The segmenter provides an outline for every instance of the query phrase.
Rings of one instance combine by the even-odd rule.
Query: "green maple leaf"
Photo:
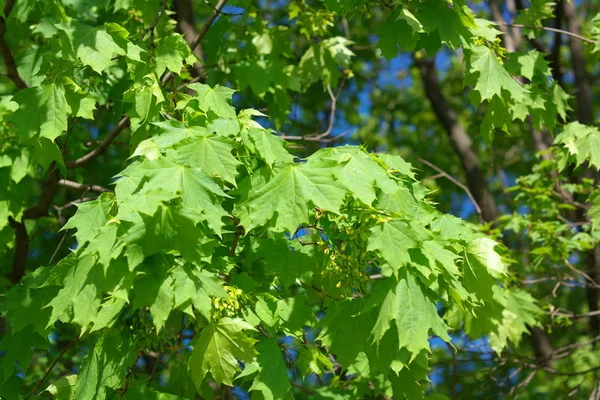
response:
[[[72,80],[67,78],[64,83],[66,99],[69,105],[71,112],[74,116],[93,120],[94,118],[93,112],[96,108],[96,97],[85,92],[76,84]]]
[[[71,111],[65,95],[65,91],[62,85],[52,84],[29,88],[20,91],[11,99],[20,106],[11,117],[19,136],[20,140],[24,141],[30,139],[35,139],[39,137],[46,138],[52,141],[66,131],[67,127],[67,118]]]
[[[47,392],[51,394],[55,400],[75,400],[74,393],[74,388],[76,384],[77,379],[77,375],[73,375],[75,374],[65,376],[55,381],[46,388],[43,392]]]
[[[206,133],[215,133],[220,136],[229,137],[233,137],[238,135],[240,131],[240,124],[237,118],[216,118],[209,121],[206,127]]]
[[[127,198],[126,202],[135,201],[134,196],[144,196],[155,188],[161,188],[163,192],[169,193],[171,199],[181,198],[182,213],[196,222],[207,221],[210,227],[216,232],[220,232],[223,223],[220,218],[226,214],[222,207],[218,204],[220,199],[227,196],[208,174],[200,168],[181,165],[170,161],[166,158],[160,158],[156,160],[146,160],[139,164],[134,165],[122,172],[122,176],[127,178],[123,182],[117,181],[116,192],[120,199]],[[137,189],[141,182],[146,182],[141,189]],[[144,210],[151,211],[150,215],[154,214],[154,210]]]
[[[178,143],[174,148],[176,150],[168,156],[178,163],[192,167],[196,167],[201,169],[214,178],[219,178],[236,186],[236,167],[241,164],[232,154],[235,144],[232,140],[214,135],[207,135],[196,138],[185,140]]]
[[[493,251],[493,247],[490,242],[496,243],[491,240],[486,238],[487,242],[474,242],[474,247],[469,251],[465,250],[465,259],[463,271],[464,278],[463,279],[465,287],[469,292],[474,293],[480,298],[487,301],[492,301],[492,289],[495,283],[491,273],[496,273],[502,270],[503,266],[499,256]],[[484,239],[480,238],[474,241],[479,241]]]
[[[157,45],[155,57],[156,66],[155,70],[158,76],[162,75],[166,69],[175,73],[179,74],[184,65],[184,61],[187,64],[193,64],[196,60],[195,56],[192,52],[189,46],[181,34],[172,34],[165,38]]]
[[[3,386],[8,379],[14,375],[17,365],[23,373],[27,372],[32,360],[34,352],[34,348],[41,349],[48,349],[48,341],[46,337],[39,334],[31,327],[27,327],[16,333],[4,333],[0,342],[0,349],[4,352],[3,356],[0,360],[0,386]]]
[[[369,346],[369,338],[375,319],[371,313],[363,310],[364,304],[363,300],[353,299],[331,304],[325,316],[318,322],[323,328],[317,339],[322,341],[324,345],[328,346],[331,352],[336,355],[336,361],[346,367],[355,361],[360,352],[364,352]]]
[[[371,234],[368,240],[368,251],[378,251],[390,267],[395,271],[399,270],[403,266],[411,262],[409,251],[410,250],[418,247],[418,236],[409,226],[405,221],[395,220],[381,223],[370,229]]]
[[[400,274],[398,279],[390,278],[376,285],[373,295],[376,300],[383,299],[380,305],[379,314],[376,322],[372,329],[373,343],[379,343],[390,328],[393,320],[395,324],[400,348],[407,348],[415,358],[423,350],[429,349],[428,339],[430,330],[444,340],[450,343],[450,338],[447,333],[447,327],[437,312],[435,301],[427,297],[417,280],[408,271]]]
[[[240,319],[223,318],[217,323],[211,323],[204,328],[194,346],[189,362],[189,368],[193,379],[199,388],[206,374],[210,372],[215,381],[219,384],[233,385],[233,378],[240,369],[238,359],[249,363],[253,360],[256,353],[254,346],[255,340],[248,337],[243,330],[255,330],[252,326]]]
[[[337,79],[341,77],[338,67],[346,68],[350,66],[350,61],[354,54],[348,47],[352,42],[345,38],[341,37],[335,37],[326,39],[319,43],[310,47],[301,58],[299,65],[299,73],[303,80],[306,87],[320,80],[326,85],[334,85]]]
[[[209,260],[214,245],[213,241],[207,238],[205,230],[195,224],[196,215],[189,216],[183,208],[173,205],[169,206],[161,205],[154,215],[132,213],[123,218],[121,224],[123,231],[120,238],[126,245],[126,251],[133,257],[135,253],[139,251],[146,257],[162,250],[167,251],[176,250],[187,260],[198,263]]]
[[[139,350],[134,347],[133,340],[124,333],[121,333],[117,330],[113,331],[109,330],[99,338],[93,348],[88,353],[84,359],[77,376],[77,382],[74,389],[75,399],[94,399],[103,400],[109,398],[108,389],[114,389],[122,387],[125,382],[125,378],[128,369],[136,358]]]
[[[314,167],[310,163],[304,164],[287,166],[280,171],[267,183],[251,189],[248,196],[248,200],[238,208],[241,223],[248,231],[260,226],[264,226],[268,221],[278,231],[294,232],[299,225],[309,222],[309,215],[315,206],[328,211],[338,212],[347,192],[340,184],[333,179],[331,169]]]
[[[418,382],[410,368],[404,368],[397,373],[394,371],[390,371],[389,375],[394,395],[395,398],[418,399],[423,399],[423,397],[426,386],[419,383]],[[432,399],[430,400],[435,400],[437,392],[432,395],[427,397]],[[437,399],[440,400],[446,400],[445,396]]]
[[[544,312],[537,305],[535,299],[528,293],[522,290],[516,289],[508,289],[496,287],[494,291],[494,300],[502,306],[502,318],[495,321],[496,328],[490,334],[490,347],[499,355],[505,347],[509,340],[514,344],[518,346],[524,334],[529,332],[528,326],[532,327],[541,325],[537,317]]]
[[[45,307],[52,307],[52,313],[47,326],[51,326],[58,318],[65,322],[73,320],[73,308],[79,306],[74,301],[77,297],[88,284],[88,276],[98,278],[99,268],[93,268],[97,266],[93,255],[86,255],[78,260],[76,266],[69,269],[63,278],[63,286],[56,296]],[[86,317],[84,311],[90,300],[87,296],[93,289],[89,288],[87,293],[84,293],[84,302],[78,310],[78,319],[83,329],[85,326],[83,324]],[[92,279],[89,285],[94,286],[99,283],[97,279]],[[100,270],[101,278],[104,277]]]
[[[74,58],[78,58],[84,65],[88,65],[95,71],[100,74],[108,68],[112,63],[113,56],[126,56],[137,61],[141,61],[140,54],[143,50],[137,46],[127,41],[127,31],[115,23],[109,23],[104,26],[93,27],[80,23],[76,22],[74,23],[62,23],[54,26],[65,33],[63,43],[64,49],[70,53]]]
[[[430,34],[437,31],[442,42],[454,49],[460,46],[472,36],[470,29],[476,27],[472,13],[467,7],[456,4],[449,3],[444,0],[431,0],[424,2],[419,2],[417,5],[416,19],[422,24],[424,31]]]
[[[210,313],[212,308],[211,297],[217,297],[224,298],[228,297],[222,285],[222,281],[214,274],[207,271],[185,265],[174,269],[171,272],[174,280],[172,288],[174,295],[173,308],[184,309],[191,304],[197,310],[209,321],[211,317]]]
[[[518,76],[522,76],[530,80],[537,74],[541,75],[543,77],[551,76],[551,72],[550,67],[543,54],[534,49],[526,53],[522,53],[516,52],[511,54],[505,65],[506,69],[511,73]]]
[[[313,347],[308,347],[305,349],[300,349],[297,361],[297,364],[303,378],[304,376],[311,374],[322,376],[327,372],[333,372],[333,366],[330,358],[318,349]]]
[[[165,153],[167,149],[178,143],[186,139],[201,137],[206,135],[207,131],[205,127],[199,126],[188,126],[176,120],[170,120],[172,121],[154,122],[151,124],[159,128],[158,132],[148,139],[141,141],[130,158],[141,156],[150,160],[158,159],[160,155]]]
[[[77,213],[72,217],[68,221],[60,230],[75,229],[77,230],[75,235],[79,246],[83,246],[97,235],[100,228],[102,228],[113,215],[116,205],[115,196],[111,193],[104,193],[95,200],[77,204]]]
[[[291,285],[298,279],[304,282],[310,282],[317,260],[305,251],[289,249],[290,243],[288,237],[282,236],[271,240],[271,238],[260,241],[256,250],[256,254],[252,258],[262,259],[264,263],[266,272],[270,274],[277,274],[281,283],[288,288]]]
[[[600,49],[600,14],[597,14],[590,22],[591,27],[590,28],[590,35],[592,39],[595,43],[594,42],[594,47],[592,51],[593,53],[597,53]]]
[[[158,134],[154,135],[149,139],[157,145],[159,149],[163,150],[185,139],[198,137],[206,134],[206,128],[202,126],[189,126],[175,120],[170,120],[172,121],[153,122],[152,125],[157,126],[159,130]]]
[[[597,229],[600,225],[600,190],[595,190],[590,196],[586,202],[591,203],[590,209],[588,210],[588,214],[591,219],[593,229]]]
[[[517,81],[512,78],[497,58],[493,51],[484,46],[470,46],[470,73],[478,74],[474,89],[478,92],[483,100],[491,100],[494,96],[503,97],[503,91],[508,92],[513,99],[518,102],[523,101],[527,92]]]
[[[359,199],[367,205],[371,205],[376,197],[376,188],[381,189],[384,193],[391,194],[395,193],[398,189],[397,183],[391,180],[386,171],[368,154],[357,147],[344,146],[346,147],[329,148],[321,150],[311,156],[311,160],[325,161],[323,167],[332,166],[332,173],[335,178],[351,192],[353,196]]]
[[[435,265],[431,265],[432,269],[437,265],[441,266],[452,278],[461,275],[455,261],[460,257],[453,252],[446,249],[441,245],[438,242],[429,240],[430,241],[424,241],[420,243],[420,248],[424,255]]]
[[[600,170],[600,130],[594,127],[584,125],[577,122],[573,122],[566,125],[561,133],[555,139],[555,144],[563,146],[569,155],[574,157],[576,167],[587,161],[593,166]]]
[[[1,310],[10,314],[11,328],[11,332],[15,334],[29,325],[32,325],[36,332],[43,335],[50,320],[50,313],[48,309],[44,308],[57,294],[59,290],[58,286],[37,288],[21,285],[15,285],[5,295]]]
[[[271,132],[262,128],[252,128],[242,131],[242,138],[246,146],[257,155],[271,166],[275,165],[277,163],[288,163],[292,162],[294,158],[285,147],[285,141],[275,135]]]
[[[543,21],[553,17],[555,5],[557,4],[551,0],[531,0],[529,7],[519,11],[517,18],[515,19],[515,23],[526,25],[532,25],[536,27],[543,27]]]
[[[197,92],[195,98],[197,100],[199,108],[203,111],[212,111],[220,117],[231,118],[236,118],[236,113],[234,108],[230,104],[232,96],[235,91],[227,87],[217,85],[214,87],[198,83],[188,84],[188,88]]]
[[[98,312],[97,316],[93,322],[93,326],[90,330],[90,333],[104,328],[108,326],[112,326],[116,322],[116,318],[120,313],[126,305],[126,301],[122,299],[114,297],[111,297],[102,303],[101,308]]]
[[[258,358],[258,363],[260,370],[252,385],[249,390],[261,392],[265,400],[285,399],[291,388],[285,362],[276,339],[267,339],[258,343],[256,347],[259,353]]]
[[[398,7],[386,20],[383,25],[379,34],[380,38],[378,46],[381,50],[383,55],[386,59],[390,60],[398,55],[398,47],[404,51],[410,52],[414,49],[419,39],[418,33],[422,28],[421,24],[410,11],[403,7]]]
[[[491,101],[487,105],[485,115],[480,127],[480,134],[488,146],[492,145],[494,137],[494,130],[498,128],[507,133],[509,133],[512,119],[509,110],[507,106],[500,97],[494,95]],[[525,113],[528,114],[529,110],[525,107]]]
[[[132,104],[132,107],[128,110],[127,115],[131,117],[131,128],[134,132],[143,123],[156,117],[159,113],[160,108],[159,105],[165,101],[160,84],[157,78],[156,74],[149,74],[142,77],[141,81],[136,81],[129,90],[125,92],[123,98],[125,102]]]
[[[238,64],[235,68],[239,85],[239,89],[243,90],[248,87],[251,87],[253,92],[258,96],[261,97],[267,92],[271,83],[271,79],[266,62],[263,60],[254,60],[252,61],[245,61]]]
[[[493,249],[500,244],[489,238],[484,237],[471,240],[468,244],[465,250],[466,253],[469,258],[470,262],[477,262],[487,268],[493,274],[497,276],[507,274],[506,265],[501,261],[501,256]]]

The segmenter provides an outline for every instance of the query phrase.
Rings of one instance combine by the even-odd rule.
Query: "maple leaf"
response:
[[[204,111],[213,111],[216,115],[227,118],[235,118],[236,116],[235,109],[230,104],[232,96],[235,91],[227,87],[217,85],[214,87],[198,83],[188,84],[188,88],[197,92],[194,99],[198,102],[199,108]]]
[[[255,340],[251,339],[245,334],[243,330],[255,330],[252,326],[240,319],[223,318],[216,323],[212,323],[206,326],[195,343],[189,362],[189,366],[193,379],[199,387],[209,371],[217,383],[233,386],[233,377],[240,369],[238,359],[250,363],[256,354],[254,347]]]
[[[286,397],[291,388],[283,355],[280,350],[278,342],[274,339],[267,339],[258,343],[256,347],[259,353],[258,358],[259,372],[249,391],[260,391],[266,400],[282,399]]]
[[[17,103],[19,107],[12,116],[12,118],[20,138],[23,141],[40,137],[54,140],[67,130],[67,118],[71,111],[66,98],[64,88],[60,85],[54,83],[26,89],[19,92],[13,97],[13,101]]]
[[[562,145],[570,155],[574,157],[576,167],[587,161],[593,166],[600,170],[600,132],[597,128],[584,125],[577,122],[573,122],[566,125],[561,133],[556,136],[554,143],[558,145]]]
[[[313,167],[310,163],[287,166],[280,171],[267,183],[251,189],[248,195],[248,200],[239,207],[240,223],[249,231],[268,222],[278,231],[294,232],[299,225],[309,222],[309,215],[316,206],[322,209],[338,213],[347,192],[339,182],[332,180],[332,173],[330,168]]]
[[[503,97],[503,91],[505,91],[517,102],[523,101],[528,91],[522,87],[516,80],[512,78],[500,62],[492,50],[484,46],[470,46],[470,72],[477,75],[476,84],[474,88],[480,95],[482,100],[491,100],[494,96]]]
[[[379,343],[390,328],[393,320],[395,324],[400,348],[405,347],[411,352],[413,358],[425,349],[429,349],[429,330],[444,340],[450,343],[450,338],[447,333],[448,328],[438,314],[435,306],[425,294],[420,285],[410,272],[402,272],[398,279],[390,278],[376,285],[373,294],[374,298],[383,298],[376,322],[372,329],[373,342]]]

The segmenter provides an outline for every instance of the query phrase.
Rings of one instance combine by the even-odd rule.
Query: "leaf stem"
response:
[[[597,43],[593,40],[572,32],[561,29],[543,26],[537,26],[518,24],[503,23],[495,22],[490,23],[497,26],[503,26],[517,28],[522,28],[542,30],[558,33],[575,38],[586,43],[594,44]]]
[[[50,366],[42,378],[41,378],[33,389],[25,399],[26,400],[30,398],[39,388],[47,378],[53,369],[56,365],[70,348],[79,338],[79,334],[69,342],[54,361]]]

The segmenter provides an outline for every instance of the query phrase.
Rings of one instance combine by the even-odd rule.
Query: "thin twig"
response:
[[[599,335],[587,341],[579,343],[574,343],[555,350],[554,350],[553,354],[552,359],[556,359],[565,357],[573,353],[572,352],[594,343],[600,340],[600,335]],[[572,349],[574,351],[567,351]]]
[[[104,153],[108,147],[125,128],[129,126],[130,120],[129,116],[124,116],[119,122],[111,132],[107,138],[96,148],[90,152],[74,161],[66,161],[65,164],[67,168],[76,168],[87,164],[92,161],[100,155]]]
[[[120,396],[122,399],[125,395],[128,389],[130,382],[130,378],[134,371],[137,364],[140,359],[144,354],[144,350],[140,350],[133,364],[129,370],[126,376],[125,381],[125,385],[121,392]]]
[[[587,313],[579,314],[569,313],[553,312],[555,313],[549,312],[548,314],[553,316],[566,317],[573,320],[585,318],[600,315],[600,310],[596,310]]]
[[[560,29],[549,27],[541,26],[537,26],[518,24],[492,22],[491,25],[502,26],[517,28],[522,28],[542,30],[549,31],[566,35],[577,39],[590,44],[595,44],[595,41],[593,40],[572,32]]]
[[[591,278],[588,274],[583,271],[580,270],[575,267],[566,259],[564,259],[565,265],[574,272],[582,276],[589,282],[592,287],[596,288],[600,288],[600,285]]]
[[[453,400],[455,399],[456,377],[456,366],[457,368],[456,361],[456,349],[454,349],[450,343],[446,343],[447,346],[451,354],[452,358],[452,365],[451,386],[451,399]]]
[[[238,16],[245,15],[242,13],[232,13],[224,12],[220,10],[217,10],[216,7],[211,4],[208,0],[204,0],[205,5],[206,4],[215,11],[219,14],[225,16]]]
[[[156,16],[152,24],[142,32],[140,37],[137,41],[138,44],[142,41],[147,33],[154,30],[157,25],[159,20],[163,13],[166,8],[167,2],[167,0],[163,0],[161,4],[161,7]]]
[[[230,255],[231,257],[235,257],[236,253],[236,250],[239,239],[242,233],[242,226],[238,226],[236,229],[232,243],[230,251]]]
[[[459,187],[465,192],[472,203],[479,217],[480,222],[482,223],[484,222],[482,214],[482,211],[480,207],[473,196],[468,187],[463,184],[447,173],[425,159],[419,158],[419,161],[428,166],[432,168]]]
[[[331,105],[330,110],[327,129],[321,133],[317,132],[309,135],[295,136],[286,136],[284,133],[280,136],[285,140],[297,140],[316,141],[325,142],[332,139],[324,139],[331,134],[334,125],[336,108],[338,100],[345,83],[345,78],[341,82],[336,94],[334,94],[332,89],[329,83],[326,87],[328,93],[331,101]],[[341,135],[345,135],[345,131],[344,133]]]
[[[290,382],[292,386],[301,390],[304,391],[310,395],[315,395],[316,393],[313,389],[303,386],[294,382]]]
[[[59,185],[69,189],[88,191],[92,191],[101,193],[106,192],[111,192],[111,190],[107,188],[98,185],[88,184],[84,184],[64,179],[59,180]]]
[[[218,4],[213,8],[213,12],[205,22],[201,28],[198,34],[190,44],[189,46],[193,52],[194,48],[195,49],[207,33],[211,26],[214,21],[217,17],[228,0],[219,0]],[[170,71],[162,77],[161,82],[164,83],[170,80],[174,76],[173,72]]]
[[[69,349],[78,339],[80,335],[78,335],[68,343],[58,356],[53,362],[47,370],[43,377],[41,378],[33,389],[25,399],[26,400],[30,398],[39,388],[47,378],[53,369],[60,360]]]
[[[53,208],[59,212],[65,209],[73,206],[79,203],[85,202],[88,201],[94,200],[98,197],[93,197],[89,196],[91,197],[83,197],[83,198],[67,202],[63,206],[59,206],[53,205]]]
[[[66,230],[63,235],[60,241],[52,255],[49,261],[48,265],[52,265],[55,258],[67,235],[68,231]]]
[[[345,130],[345,131],[335,136],[328,138],[319,138],[312,136],[290,136],[283,134],[280,137],[285,140],[292,141],[316,141],[322,143],[330,143],[335,141],[345,136],[351,130]]]

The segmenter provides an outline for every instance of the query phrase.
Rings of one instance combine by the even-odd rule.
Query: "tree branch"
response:
[[[47,215],[53,198],[59,186],[58,184],[60,176],[58,169],[50,173],[47,181],[37,205],[26,209],[23,214],[20,222],[9,216],[9,224],[15,231],[15,254],[10,275],[11,282],[16,283],[20,281],[25,272],[26,268],[27,257],[29,249],[29,237],[24,222],[27,219],[37,219]],[[50,168],[54,167],[53,163]]]
[[[472,142],[470,138],[459,121],[457,115],[443,94],[437,76],[433,60],[421,59],[415,57],[414,61],[420,73],[424,85],[425,93],[431,104],[433,110],[449,138],[451,144],[459,158],[466,175],[468,187],[475,201],[481,209],[481,214],[484,221],[491,222],[497,219],[497,211],[495,201],[490,191],[478,156],[473,149]]]
[[[457,116],[450,106],[443,94],[437,78],[437,74],[432,60],[415,59],[415,63],[419,69],[420,74],[423,81],[426,94],[438,119],[447,132],[451,144],[459,158],[466,174],[468,187],[482,210],[482,216],[485,221],[491,222],[497,219],[497,210],[495,201],[490,191],[477,154],[473,149],[471,140],[459,121]],[[546,366],[552,355],[553,350],[548,335],[541,329],[534,326],[531,330],[531,342],[538,361]]]
[[[220,12],[227,2],[227,0],[220,0],[217,4],[213,9],[212,13],[205,22],[201,28],[198,34],[189,44],[190,48],[191,48],[193,52],[207,33],[215,19],[216,19]],[[174,74],[170,71],[162,77],[161,82],[164,83],[168,81],[172,78]]]
[[[92,191],[101,193],[104,192],[111,192],[111,190],[98,185],[84,184],[64,179],[59,180],[59,185],[69,189],[85,191]]]
[[[108,147],[116,138],[120,134],[122,130],[129,126],[130,120],[129,116],[124,116],[118,123],[105,140],[96,148],[87,154],[81,157],[74,161],[66,161],[65,164],[67,168],[75,168],[80,167],[87,164],[92,161],[100,155],[104,153]]]
[[[530,25],[516,24],[502,23],[496,22],[492,25],[518,28],[522,28],[531,29],[542,30],[559,33],[570,37],[586,43],[595,44],[595,41],[591,39],[585,37],[573,32],[556,28],[541,26],[541,27]]]
[[[47,378],[53,369],[75,342],[79,339],[79,335],[78,335],[69,342],[53,362],[47,370],[43,377],[41,378],[33,389],[25,399],[29,399],[39,388]]]
[[[475,208],[480,220],[480,224],[484,222],[481,209],[468,187],[447,173],[425,159],[419,158],[419,161],[435,170],[441,175],[445,177],[456,185],[460,188],[465,192]]]
[[[144,38],[147,33],[153,30],[154,30],[157,25],[159,20],[166,8],[167,2],[167,0],[163,0],[161,4],[161,7],[156,16],[152,24],[143,31],[142,32],[139,39],[138,38],[137,43],[140,43]]]
[[[6,21],[14,5],[15,0],[7,0],[4,9],[4,16],[0,16],[0,53],[6,65],[7,71],[7,75],[20,91],[29,87],[27,84],[19,74],[14,57],[6,41],[5,35],[6,33]]]
[[[518,46],[516,42],[518,37],[518,36],[513,37],[512,33],[509,30],[500,8],[498,4],[495,0],[488,0],[487,2],[490,8],[493,17],[500,29],[504,34],[501,38],[504,42],[504,46],[509,53],[515,52]]]

